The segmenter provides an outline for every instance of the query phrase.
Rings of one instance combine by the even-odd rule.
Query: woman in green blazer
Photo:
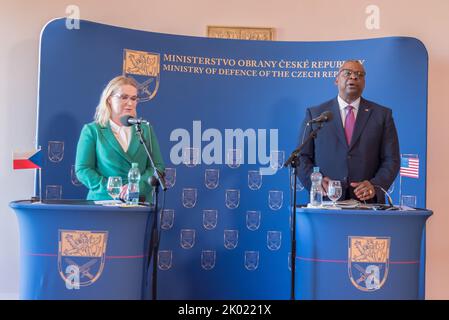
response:
[[[95,115],[95,121],[85,125],[82,129],[77,148],[75,169],[77,177],[89,190],[87,200],[106,200],[111,199],[107,191],[108,176],[121,176],[123,183],[122,191],[120,195],[122,199],[126,193],[128,180],[128,172],[133,162],[137,162],[141,174],[141,178],[139,187],[141,200],[151,201],[151,187],[148,181],[152,176],[154,171],[143,147],[140,143],[134,126],[130,127],[121,125],[120,118],[127,115],[136,117],[138,85],[134,79],[123,76],[118,76],[111,80],[102,93]],[[158,142],[152,126],[142,124],[143,137],[152,156],[156,167],[159,172],[163,173],[165,169]]]

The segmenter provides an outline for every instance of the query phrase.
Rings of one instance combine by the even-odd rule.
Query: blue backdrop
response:
[[[40,58],[38,125],[38,142],[47,154],[42,171],[43,196],[49,198],[85,198],[87,191],[73,174],[76,146],[82,125],[92,120],[101,91],[110,79],[124,72],[149,85],[141,87],[143,100],[138,107],[138,114],[151,122],[155,129],[170,176],[171,187],[166,194],[165,205],[162,215],[162,236],[159,257],[159,299],[288,299],[290,292],[290,209],[290,185],[288,169],[280,169],[274,174],[261,176],[253,172],[270,166],[269,159],[286,158],[297,145],[300,125],[307,107],[318,104],[336,96],[335,73],[345,59],[361,59],[367,71],[365,98],[392,108],[399,135],[401,153],[417,154],[420,160],[419,179],[403,178],[402,193],[416,195],[418,207],[425,207],[427,96],[427,51],[418,39],[403,37],[331,42],[273,42],[229,40],[159,34],[81,21],[79,30],[66,28],[64,18],[49,22],[42,32]],[[399,176],[391,190],[394,201],[398,204]],[[299,202],[306,203],[309,197],[304,190],[298,192]]]

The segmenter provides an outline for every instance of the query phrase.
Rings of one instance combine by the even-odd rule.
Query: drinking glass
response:
[[[121,177],[117,176],[112,176],[108,178],[107,189],[109,195],[115,200],[117,200],[120,194],[122,186],[122,181]]]
[[[417,200],[416,195],[402,195],[401,198],[401,207],[404,206],[412,208],[416,208],[416,204]]]
[[[331,199],[334,208],[335,206],[336,208],[336,201],[341,197],[342,193],[342,189],[340,181],[332,180],[330,180],[328,186],[328,192],[327,192],[329,199]]]

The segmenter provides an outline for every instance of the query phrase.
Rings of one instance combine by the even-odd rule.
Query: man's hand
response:
[[[367,180],[365,180],[361,182],[354,182],[350,183],[351,187],[354,187],[354,193],[357,198],[362,201],[365,201],[373,198],[376,194],[374,188],[374,186]]]
[[[323,195],[323,196],[327,196],[329,181],[332,180],[328,177],[323,177],[322,181]]]

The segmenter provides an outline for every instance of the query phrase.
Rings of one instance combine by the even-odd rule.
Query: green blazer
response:
[[[152,194],[151,187],[148,183],[148,178],[152,176],[154,171],[146,154],[143,146],[141,145],[134,126],[132,126],[132,132],[130,144],[127,152],[124,151],[111,130],[109,122],[106,127],[102,127],[98,124],[94,122],[85,125],[82,129],[78,143],[77,148],[75,168],[77,177],[89,190],[87,197],[88,200],[106,200],[111,199],[107,192],[107,182],[109,176],[121,176],[124,185],[128,183],[127,175],[132,163],[137,162],[141,175],[140,186],[140,195],[145,197],[147,201],[151,201]],[[162,173],[165,168],[156,136],[152,127],[147,125],[142,125],[142,130],[148,149],[152,155],[156,168]]]

